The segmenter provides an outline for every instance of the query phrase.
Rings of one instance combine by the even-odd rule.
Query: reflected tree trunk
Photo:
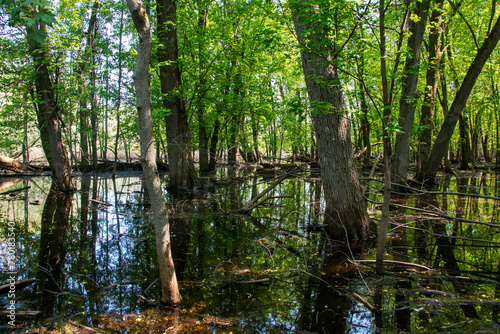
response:
[[[141,154],[141,160],[144,173],[144,177],[150,198],[155,230],[157,256],[159,265],[162,290],[161,299],[162,303],[177,305],[182,301],[178,288],[177,280],[171,253],[170,230],[165,201],[157,168],[154,140],[152,126],[152,120],[149,84],[149,71],[151,52],[151,36],[149,18],[140,0],[127,0],[127,4],[139,36],[139,43],[134,78],[137,100],[137,108],[138,112]]]
[[[64,192],[60,191],[53,181],[43,209],[41,226],[40,247],[38,254],[38,269],[37,276],[38,284],[37,289],[39,306],[46,316],[52,316],[56,308],[57,294],[62,292],[62,271],[65,259],[66,253],[65,243],[68,231],[72,200],[73,196],[71,192]]]

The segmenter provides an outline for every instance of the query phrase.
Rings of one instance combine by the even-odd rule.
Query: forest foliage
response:
[[[192,150],[197,161],[198,149],[209,150],[210,144],[201,147],[200,134],[205,134],[209,141],[217,139],[216,155],[220,159],[227,158],[228,150],[236,146],[241,158],[254,163],[262,156],[272,159],[287,158],[317,159],[315,136],[310,114],[316,106],[310,106],[304,80],[298,40],[294,29],[289,4],[283,1],[257,0],[198,1],[177,1],[177,33],[182,84],[174,94],[182,98],[186,106]],[[28,43],[30,38],[43,43],[62,123],[62,137],[73,165],[82,161],[82,141],[86,141],[89,157],[96,159],[114,159],[115,145],[122,159],[138,157],[139,136],[132,76],[137,52],[137,39],[124,1],[91,1],[1,0],[0,77],[0,147],[3,154],[29,162],[41,144],[36,115],[36,104],[40,98],[34,90],[34,68],[30,60]],[[418,74],[417,94],[412,102],[416,113],[411,130],[410,161],[419,162],[421,133],[430,129],[431,141],[435,139],[449,107],[470,65],[497,18],[496,1],[430,1],[429,12],[439,11],[443,19],[438,23],[426,20],[419,65],[410,70]],[[328,31],[335,49],[334,59],[350,121],[355,152],[374,157],[383,138],[382,123],[384,106],[381,74],[380,3],[373,1],[321,1],[314,18]],[[450,142],[448,157],[465,169],[480,161],[498,161],[499,141],[498,49],[495,49],[482,69]],[[411,25],[421,20],[416,11],[419,1],[398,0],[384,3],[385,59],[389,76],[392,114],[384,125],[393,144],[401,130],[399,110],[405,71],[404,60],[412,52],[407,41],[412,36]],[[152,26],[153,45],[150,75],[154,129],[158,158],[166,158],[167,142],[164,118],[171,112],[163,106],[160,84],[158,54],[159,44],[155,2],[145,2]],[[429,123],[419,124],[426,89],[426,73],[431,63],[429,58],[430,32],[435,24],[442,24],[438,91]],[[29,34],[21,27],[38,22],[48,27]],[[89,29],[94,14],[95,28]]]

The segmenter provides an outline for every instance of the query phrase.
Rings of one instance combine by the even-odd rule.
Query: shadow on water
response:
[[[443,179],[436,192],[395,199],[391,214],[391,224],[386,253],[388,275],[378,276],[374,273],[375,244],[373,240],[345,245],[329,240],[322,228],[322,203],[320,181],[308,174],[293,175],[275,187],[247,215],[239,210],[269,187],[275,179],[275,172],[257,174],[253,171],[230,169],[207,181],[209,190],[180,194],[165,193],[168,202],[172,239],[172,250],[183,301],[182,308],[173,309],[161,306],[155,246],[155,237],[147,195],[140,174],[123,174],[113,180],[109,175],[84,175],[76,179],[78,190],[73,196],[53,191],[49,178],[26,178],[0,188],[0,239],[7,240],[10,225],[15,231],[15,269],[17,281],[30,280],[15,287],[16,328],[0,325],[0,330],[8,332],[25,328],[80,332],[90,330],[124,333],[331,333],[418,332],[498,332],[500,304],[499,209],[499,199],[470,196],[500,196],[499,179],[496,174],[478,173]],[[9,295],[0,287],[0,301],[5,308],[10,304]],[[6,259],[1,261],[2,283],[8,283]],[[371,204],[370,214],[375,221],[380,215],[379,204]],[[372,201],[380,203],[381,195],[376,190],[369,195]],[[1,252],[6,255],[9,247],[2,240]]]

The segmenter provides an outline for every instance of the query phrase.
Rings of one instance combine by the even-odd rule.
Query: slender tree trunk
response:
[[[419,22],[412,22],[410,29],[411,36],[408,39],[408,43],[407,48],[409,53],[406,59],[403,78],[399,112],[399,125],[401,132],[396,135],[393,163],[393,177],[396,183],[406,184],[410,155],[409,157],[411,136],[414,119],[416,103],[418,99],[418,94],[417,87],[420,61],[421,47],[426,26],[428,13],[431,0],[417,1],[417,6],[414,14],[418,16]]]
[[[427,178],[434,179],[441,163],[441,161],[453,134],[456,124],[461,116],[471,92],[478,77],[481,72],[484,65],[496,46],[500,38],[500,18],[498,18],[493,28],[482,44],[468,70],[452,104],[448,115],[444,121],[439,133],[433,146],[430,156],[421,172],[417,177],[420,181]]]
[[[89,70],[93,65],[93,62],[95,29],[97,18],[97,12],[99,8],[99,1],[95,0],[93,4],[87,33],[86,34],[86,45],[81,58],[77,69],[78,73],[79,89],[79,105],[80,139],[80,170],[87,172],[90,170],[90,163],[89,136],[91,130],[89,125],[88,94],[86,81]]]
[[[385,4],[384,0],[379,0],[380,36],[380,55],[382,87],[383,111],[382,125],[383,137],[384,174],[384,192],[382,214],[378,238],[378,243],[376,257],[376,270],[377,274],[384,274],[384,263],[385,247],[387,236],[387,231],[389,220],[389,212],[392,186],[391,181],[391,168],[392,150],[390,136],[387,127],[390,120],[392,111],[388,81],[386,57],[385,12]]]
[[[141,152],[141,158],[147,190],[150,198],[155,228],[157,254],[160,271],[161,284],[162,288],[161,302],[175,305],[180,304],[182,300],[179,291],[171,251],[169,225],[165,201],[157,168],[152,124],[151,105],[149,87],[149,71],[151,51],[151,36],[149,20],[140,0],[127,0],[127,4],[139,36],[139,42],[134,79],[136,90]]]
[[[219,119],[216,119],[214,123],[212,134],[210,142],[210,153],[209,170],[214,172],[215,168],[217,159],[217,147],[219,139],[219,133],[220,123]]]
[[[157,33],[159,42],[158,51],[158,60],[160,64],[160,78],[163,107],[169,111],[165,119],[167,138],[167,147],[170,177],[169,184],[170,189],[194,188],[197,183],[197,177],[191,155],[191,147],[187,113],[182,95],[181,78],[181,72],[178,62],[177,27],[177,2],[174,0],[159,0],[157,3],[157,13],[158,29]]]
[[[199,88],[201,91],[205,91],[207,82],[206,77],[207,73],[206,72],[207,64],[205,55],[206,51],[204,47],[206,26],[207,22],[207,11],[203,1],[197,1],[198,13],[198,38],[199,78]],[[209,143],[207,131],[207,121],[205,118],[205,107],[203,97],[200,97],[197,104],[198,118],[199,160],[199,165],[200,173],[205,173],[210,171],[209,164],[209,154],[208,147]]]
[[[368,232],[369,220],[363,198],[353,155],[349,119],[346,115],[346,108],[343,101],[337,69],[333,64],[332,52],[323,46],[330,41],[327,32],[312,18],[317,12],[317,6],[297,1],[290,1],[295,29],[301,45],[309,44],[307,48],[303,47],[301,51],[302,64],[310,101],[315,110],[312,113],[313,124],[315,129],[326,205],[325,212],[325,219],[328,225],[331,236],[337,239],[346,239],[365,238]]]
[[[440,41],[442,34],[442,11],[444,0],[437,0],[433,9],[429,23],[430,27],[428,53],[428,66],[426,74],[426,83],[424,93],[424,100],[421,108],[420,123],[421,132],[419,135],[419,146],[418,169],[419,171],[422,165],[429,157],[431,147],[433,124],[433,120],[435,112],[436,97],[439,75],[441,54]]]
[[[114,147],[114,155],[113,174],[112,172],[113,179],[116,175],[116,171],[118,159],[118,146],[120,138],[120,126],[121,126],[120,122],[121,92],[121,87],[123,71],[122,66],[123,60],[121,55],[123,44],[123,22],[125,9],[123,7],[121,11],[119,33],[118,58],[118,84],[116,102],[116,133]]]

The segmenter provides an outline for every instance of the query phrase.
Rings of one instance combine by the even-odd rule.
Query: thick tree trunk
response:
[[[157,3],[158,38],[159,42],[158,49],[158,60],[160,64],[160,79],[163,105],[169,115],[165,117],[167,140],[167,149],[170,175],[169,186],[170,189],[194,188],[197,183],[197,177],[191,155],[191,147],[187,113],[182,95],[181,80],[181,73],[178,62],[177,27],[177,5],[175,0],[159,0]]]
[[[418,94],[417,87],[420,61],[421,47],[426,26],[428,13],[431,0],[423,0],[417,2],[415,14],[419,17],[419,22],[412,22],[410,29],[411,36],[408,39],[408,43],[407,48],[409,53],[406,59],[404,73],[400,103],[399,108],[399,125],[401,132],[396,135],[393,162],[393,178],[396,183],[406,184],[410,155],[409,157],[411,135],[414,119],[416,103],[418,98]]]
[[[151,51],[151,39],[149,19],[140,0],[127,0],[127,4],[139,36],[139,42],[134,79],[136,90],[141,152],[141,158],[146,186],[150,199],[155,229],[157,256],[159,265],[162,291],[161,302],[175,305],[180,304],[182,300],[178,288],[177,280],[172,257],[169,227],[167,212],[157,168],[152,123],[151,107],[149,87],[149,71]]]
[[[326,203],[325,216],[331,236],[337,239],[346,239],[365,238],[368,232],[369,220],[361,190],[352,150],[350,123],[343,100],[337,70],[333,63],[333,57],[329,49],[324,47],[325,43],[329,42],[328,32],[324,31],[319,22],[313,20],[312,16],[318,11],[316,6],[296,1],[290,1],[292,9],[293,19],[299,41],[303,46],[301,52],[303,68],[310,101],[313,107],[312,118],[316,134],[324,193]]]
[[[51,80],[49,72],[49,62],[47,58],[45,46],[40,44],[34,37],[38,29],[42,30],[46,27],[30,26],[27,29],[29,50],[33,61],[35,70],[34,77],[36,92],[38,126],[40,131],[40,135],[44,152],[52,171],[53,184],[58,190],[66,192],[74,190],[71,178],[71,169],[67,155],[63,144],[61,122],[59,114],[59,108],[56,101],[54,89]]]
[[[428,66],[426,74],[426,83],[424,93],[424,100],[421,108],[420,123],[421,132],[419,135],[419,145],[418,170],[421,169],[422,164],[426,162],[429,156],[431,147],[433,124],[435,109],[437,88],[439,75],[441,54],[440,41],[442,33],[442,11],[444,0],[437,0],[433,9],[429,23],[430,27],[428,53]]]
[[[481,72],[483,67],[500,39],[500,18],[498,18],[490,34],[487,36],[469,68],[451,106],[448,114],[444,121],[440,131],[433,146],[430,156],[421,172],[417,177],[421,181],[427,178],[434,179],[441,163],[441,161],[446,151],[454,131],[457,122],[461,116],[471,92],[478,77]]]

